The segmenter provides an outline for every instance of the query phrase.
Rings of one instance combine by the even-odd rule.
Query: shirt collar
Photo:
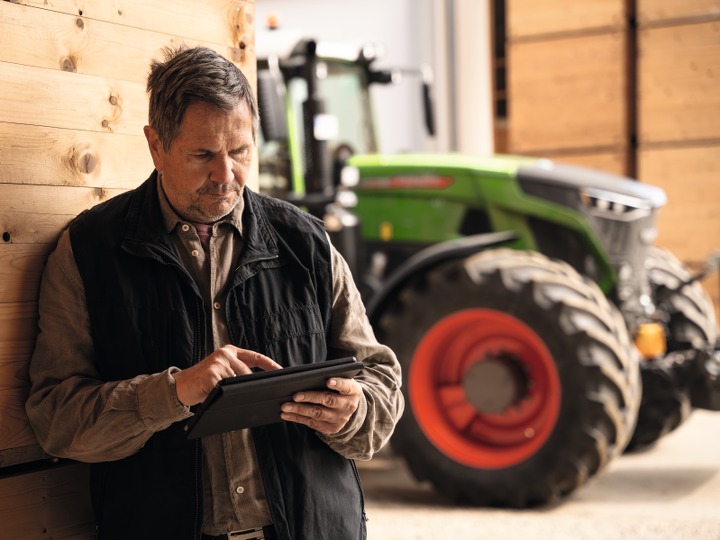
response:
[[[158,181],[157,183],[159,200],[163,223],[168,234],[172,232],[178,223],[191,223],[180,218],[176,213],[169,202],[162,186],[162,173],[158,173]],[[242,219],[244,207],[244,197],[241,196],[239,201],[235,208],[227,215],[214,224],[227,223],[235,227],[241,237],[243,232]]]

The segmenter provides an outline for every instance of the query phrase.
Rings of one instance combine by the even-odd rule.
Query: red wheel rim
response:
[[[561,398],[561,387],[555,363],[549,351],[537,334],[520,320],[501,312],[483,309],[471,309],[454,313],[442,319],[427,332],[416,349],[409,372],[409,393],[412,410],[421,428],[430,441],[447,456],[467,466],[490,469],[508,467],[526,460],[541,448],[551,434],[559,414]],[[464,375],[471,366],[489,356],[496,356],[502,353],[516,355],[527,374],[528,382],[524,399],[501,413],[487,413],[477,410],[468,400],[462,383]]]

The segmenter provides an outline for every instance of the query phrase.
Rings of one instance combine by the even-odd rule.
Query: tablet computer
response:
[[[284,421],[280,417],[282,404],[293,401],[292,396],[299,391],[328,390],[326,383],[332,377],[352,378],[363,369],[363,364],[352,357],[340,359],[248,374],[224,379],[214,388],[189,421],[186,427],[187,437],[191,439]]]

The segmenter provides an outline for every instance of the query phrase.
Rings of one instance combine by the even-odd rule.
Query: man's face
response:
[[[154,129],[147,125],[144,130],[156,169],[162,173],[162,186],[170,203],[179,216],[189,221],[206,224],[217,221],[231,212],[239,202],[250,171],[254,146],[251,115],[248,105],[241,101],[228,115],[205,103],[194,103],[186,109],[180,134],[173,142],[170,152],[165,152]]]

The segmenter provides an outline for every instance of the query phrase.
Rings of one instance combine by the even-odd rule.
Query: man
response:
[[[142,186],[81,214],[63,234],[44,274],[40,300],[40,333],[31,365],[32,390],[26,409],[41,445],[51,455],[91,462],[91,493],[100,539],[154,539],[260,538],[334,540],[365,538],[365,516],[359,479],[352,459],[368,459],[387,441],[403,408],[398,362],[390,350],[376,342],[345,262],[329,243],[321,221],[282,202],[252,193],[245,185],[251,166],[258,123],[257,105],[246,79],[234,65],[206,48],[166,51],[165,62],[154,62],[149,77],[150,123],[144,130],[156,170]],[[254,369],[271,369],[353,355],[364,363],[364,371],[354,380],[334,378],[328,384],[335,392],[304,392],[283,406],[282,423],[188,441],[183,429],[194,405],[202,402],[219,380]]]

